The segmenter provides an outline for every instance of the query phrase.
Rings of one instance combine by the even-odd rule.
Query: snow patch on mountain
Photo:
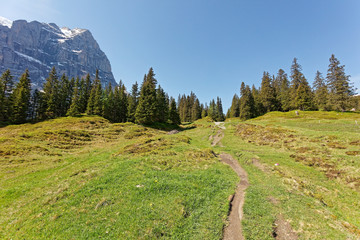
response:
[[[76,28],[72,29],[70,29],[66,27],[63,27],[60,29],[63,34],[64,34],[66,38],[72,38],[86,31],[85,29]]]
[[[42,62],[34,58],[27,55],[21,53],[17,51],[13,51],[20,56],[25,58],[29,61],[32,61],[42,65],[44,65]]]
[[[10,20],[0,16],[0,25],[7,26],[9,28],[13,27],[12,26],[13,21]]]

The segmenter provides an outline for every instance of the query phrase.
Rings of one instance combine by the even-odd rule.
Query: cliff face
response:
[[[12,22],[0,17],[0,73],[10,68],[11,74],[17,78],[24,72],[26,68],[29,69],[30,77],[34,88],[40,88],[54,65],[60,77],[64,73],[70,77],[83,77],[89,72],[93,79],[97,68],[99,71],[99,76],[104,87],[110,83],[114,86],[117,85],[112,73],[110,63],[105,54],[101,50],[96,41],[88,30],[75,28],[76,29],[60,28],[54,23],[47,24],[34,21],[29,23],[24,20],[19,20]]]

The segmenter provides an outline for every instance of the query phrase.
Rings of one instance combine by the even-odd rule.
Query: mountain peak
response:
[[[0,25],[7,26],[9,28],[13,27],[12,26],[13,21],[12,21],[1,16],[0,17]]]
[[[72,38],[78,35],[83,33],[83,32],[87,31],[86,29],[82,29],[78,28],[70,29],[67,27],[63,27],[60,29],[63,34],[64,34],[66,38]]]
[[[95,76],[96,70],[99,70],[99,76],[104,87],[110,83],[114,86],[117,85],[111,70],[111,66],[109,61],[105,54],[101,49],[89,30],[77,28],[72,29],[65,27],[60,28],[56,23],[41,23],[37,21],[28,22],[24,20],[17,20],[13,22],[4,18],[0,18],[0,73],[9,68],[13,76],[17,79],[24,71],[27,68],[35,88],[41,88],[52,67],[55,66],[59,75],[65,74],[70,77],[85,77],[88,72],[91,76]]]

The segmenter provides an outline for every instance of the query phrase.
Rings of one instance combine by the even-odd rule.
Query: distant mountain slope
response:
[[[55,66],[59,75],[64,73],[70,77],[84,76],[89,72],[93,77],[97,68],[99,71],[99,75],[104,86],[110,83],[114,86],[116,82],[112,73],[110,62],[93,37],[89,30],[76,28],[70,29],[65,27],[59,28],[55,23],[41,23],[36,21],[28,22],[24,20],[18,20],[13,22],[0,16],[0,73],[9,68],[13,74],[17,79],[27,67],[29,69],[33,87],[40,88],[47,77],[51,68]]]

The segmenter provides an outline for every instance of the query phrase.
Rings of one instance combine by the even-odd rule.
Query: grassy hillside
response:
[[[238,179],[230,168],[220,163],[210,148],[210,144],[207,139],[210,128],[201,127],[170,135],[163,131],[131,124],[112,124],[100,117],[83,117],[79,118],[61,118],[40,123],[9,126],[0,129],[0,239],[92,239],[100,237],[104,239],[156,239],[161,237],[176,239],[221,239],[223,225],[226,219],[228,208],[228,196],[232,193]],[[204,122],[207,126],[211,123]]]
[[[229,119],[225,136],[223,142],[225,150],[233,154],[248,172],[251,185],[248,190],[244,210],[246,219],[243,223],[245,230],[245,234],[248,239],[273,239],[272,232],[277,227],[274,223],[280,215],[286,219],[301,239],[360,239],[360,163],[359,159],[360,151],[360,114],[352,113],[320,112],[300,112],[299,117],[293,112],[285,113],[273,112],[261,117],[245,122],[240,122],[236,119]]]
[[[233,193],[239,179],[229,166],[220,163],[215,154],[226,152],[236,157],[248,173],[250,184],[245,198],[243,229],[246,239],[274,239],[279,218],[287,221],[300,239],[360,239],[360,114],[354,113],[319,112],[300,112],[299,117],[293,112],[286,113],[272,112],[261,117],[244,122],[237,119],[228,119],[225,124],[226,129],[222,130],[206,119],[185,125],[182,132],[171,135],[161,129],[171,130],[170,126],[158,125],[153,128],[130,124],[113,124],[99,117],[62,118],[34,124],[14,125],[0,128],[0,239],[160,239],[220,239],[227,216],[229,196]],[[226,134],[219,145],[211,147],[211,140],[220,130]]]

